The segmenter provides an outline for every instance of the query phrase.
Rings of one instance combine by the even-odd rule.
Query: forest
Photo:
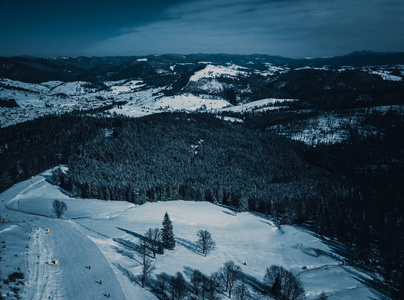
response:
[[[347,263],[368,268],[383,275],[386,283],[393,287],[390,292],[393,298],[403,298],[404,240],[403,230],[404,192],[402,185],[404,172],[404,122],[399,114],[390,113],[382,114],[376,112],[370,115],[367,122],[379,128],[381,133],[375,136],[364,137],[352,130],[351,137],[348,141],[335,144],[312,147],[268,133],[259,126],[236,124],[222,121],[209,114],[164,113],[136,119],[119,116],[107,117],[101,115],[76,112],[69,114],[47,116],[13,126],[0,129],[0,192],[44,170],[66,163],[70,169],[65,175],[59,168],[55,168],[52,181],[70,192],[76,197],[129,201],[138,204],[146,202],[175,200],[204,201],[231,206],[237,211],[253,211],[270,215],[277,224],[297,224],[306,226],[320,235],[346,243]]]

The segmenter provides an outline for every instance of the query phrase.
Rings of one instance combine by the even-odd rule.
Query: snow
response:
[[[301,141],[309,145],[314,146],[321,143],[328,144],[332,144],[349,139],[351,127],[357,129],[360,134],[364,136],[373,135],[381,132],[372,127],[361,124],[371,113],[376,112],[385,113],[391,110],[399,113],[403,116],[404,112],[404,105],[394,105],[392,106],[376,106],[369,108],[360,108],[339,113],[329,112],[325,112],[317,116],[302,120],[297,120],[289,123],[276,125],[268,127],[267,130],[277,134],[286,136],[294,140]]]
[[[63,94],[71,96],[77,96],[82,95],[86,93],[90,90],[84,87],[89,84],[86,82],[80,81],[76,81],[78,82],[65,82],[51,89],[51,94],[55,95],[58,94]],[[93,90],[91,91],[96,91],[94,90]]]
[[[184,110],[188,111],[203,110],[210,110],[222,108],[230,105],[230,103],[225,100],[219,99],[214,99],[204,98],[190,94],[182,94],[178,95],[169,97],[162,97],[157,99],[153,102],[149,102],[145,107],[149,109],[160,110]]]
[[[235,106],[223,108],[222,111],[241,112],[263,111],[266,110],[276,110],[280,108],[277,104],[283,104],[285,103],[297,101],[296,99],[283,99],[270,98],[266,99],[263,99]]]
[[[7,79],[0,79],[0,97],[6,99],[15,99],[20,107],[16,108],[8,108],[0,107],[0,126],[9,126],[48,114],[53,114],[74,111],[72,110],[98,108],[110,104],[115,100],[120,101],[130,101],[134,98],[141,98],[143,93],[137,94],[140,90],[145,88],[145,84],[139,80],[126,80],[105,82],[105,85],[110,89],[98,90],[94,88],[89,88],[90,84],[82,81],[73,82],[50,81],[39,84],[33,84],[20,82]],[[21,88],[25,90],[19,90],[14,88]],[[155,92],[154,88],[149,90]]]
[[[110,85],[111,89],[113,95],[119,95],[123,93],[127,93],[132,92],[138,88],[144,86],[143,84],[142,86],[142,81],[138,80],[132,80],[120,85]]]
[[[190,78],[190,82],[194,81],[195,82],[205,78],[210,78],[212,79],[217,78],[221,76],[234,77],[241,75],[246,74],[245,68],[238,66],[234,65],[230,65],[226,67],[225,66],[215,65],[208,64],[204,69],[197,72],[193,75]]]
[[[39,84],[26,83],[24,82],[3,78],[4,79],[0,79],[0,86],[5,86],[17,88],[20,88],[32,91],[37,93],[41,92],[46,91],[46,87],[43,86]]]
[[[219,119],[230,122],[235,123],[242,123],[245,121],[242,119],[234,117],[220,116],[215,116]]]
[[[271,126],[267,130],[271,131],[280,135],[285,135],[291,138],[291,139],[301,141],[309,145],[315,145],[321,143],[331,144],[345,140],[349,137],[349,130],[350,126],[359,127],[359,121],[356,116],[349,116],[332,113],[325,113],[325,114],[305,120],[294,123]]]
[[[228,208],[205,202],[190,202],[180,201],[147,203],[139,207],[126,202],[70,198],[57,187],[52,185],[46,180],[50,175],[49,171],[15,185],[0,195],[0,215],[8,221],[0,224],[1,241],[5,241],[6,250],[2,251],[1,274],[2,280],[19,267],[25,275],[25,285],[21,286],[20,298],[28,299],[105,299],[104,294],[111,294],[111,299],[158,299],[151,292],[136,283],[141,270],[140,255],[130,247],[149,228],[160,228],[164,213],[168,212],[173,223],[177,247],[172,251],[166,251],[164,255],[158,255],[154,262],[156,268],[154,275],[163,272],[173,275],[179,270],[188,281],[189,270],[196,269],[208,275],[217,270],[227,261],[231,259],[242,268],[242,272],[261,282],[266,268],[273,264],[284,266],[301,279],[308,299],[313,299],[325,290],[330,299],[364,299],[376,296],[375,292],[360,281],[360,277],[369,278],[367,274],[356,270],[349,266],[322,241],[309,232],[294,226],[276,227],[267,217],[247,212],[235,214]],[[217,247],[206,258],[194,249],[198,229],[207,229],[212,235]],[[62,219],[52,218],[51,205],[54,199],[66,202],[68,209]],[[10,292],[11,284],[2,286],[2,294]],[[254,299],[264,298],[249,287]],[[58,266],[51,262],[58,259]]]
[[[217,93],[217,94],[221,93],[224,89],[224,85],[219,81],[215,79],[207,79],[203,78],[205,79],[200,79],[197,86],[198,90],[202,90],[206,92],[213,93]]]
[[[139,62],[144,62],[149,60],[146,58],[141,58],[136,60]]]
[[[110,109],[109,112],[133,117],[141,117],[166,111],[206,111],[211,112],[228,111],[239,112],[252,111],[261,112],[267,110],[278,110],[286,107],[278,105],[296,100],[290,99],[264,99],[237,106],[233,106],[223,98],[205,95],[199,96],[188,93],[172,96],[162,96],[162,88],[150,88],[140,80],[131,80],[109,81],[104,83],[109,89],[98,90],[88,87],[89,83],[80,81],[74,82],[51,81],[40,84],[27,84],[5,79],[0,81],[5,85],[22,87],[29,91],[23,91],[4,88],[0,88],[0,95],[4,98],[16,99],[20,108],[0,108],[0,126],[8,126],[48,114],[68,112],[79,109],[88,109],[101,107],[116,101],[124,101],[128,103]],[[209,65],[204,69],[194,74],[190,79],[190,83],[195,83],[194,79],[199,80],[198,84],[200,89],[221,92],[225,86],[215,78],[225,74],[229,76],[237,76],[244,68],[231,64],[225,67]],[[244,92],[248,92],[248,87]],[[204,77],[211,76],[211,78]]]
[[[383,69],[378,70],[366,69],[365,67],[364,71],[369,72],[367,73],[378,75],[384,79],[382,80],[395,81],[402,81],[403,79],[402,77],[390,74],[391,72],[391,71]]]
[[[290,68],[286,67],[282,67],[276,66],[270,63],[266,62],[267,63],[264,63],[268,70],[269,71],[257,71],[255,72],[264,76],[272,76],[278,73],[282,74],[283,73],[289,72]]]

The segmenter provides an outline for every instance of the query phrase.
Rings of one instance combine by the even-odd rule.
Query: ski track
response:
[[[61,274],[60,269],[52,263],[52,253],[48,243],[46,242],[47,238],[44,233],[44,229],[37,228],[31,247],[32,250],[28,253],[28,266],[29,276],[27,285],[33,287],[28,290],[27,299],[63,299],[64,291],[63,283],[61,279]]]
[[[57,219],[45,215],[28,212],[21,210],[19,200],[39,184],[47,180],[39,175],[39,180],[31,179],[31,182],[25,182],[26,187],[21,189],[21,185],[11,190],[2,202],[5,208],[12,211],[24,214],[36,216],[30,225],[34,232],[31,236],[30,246],[25,254],[28,274],[24,290],[24,299],[106,299],[106,295],[110,295],[109,299],[126,299],[119,282],[111,266],[98,247],[77,225],[106,237],[107,236],[94,231],[76,221]],[[57,258],[58,264],[53,264]],[[13,225],[9,230],[17,225]]]

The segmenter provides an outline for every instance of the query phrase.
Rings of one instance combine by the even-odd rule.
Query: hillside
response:
[[[364,267],[381,277],[388,286],[388,295],[401,299],[404,291],[404,241],[403,228],[404,192],[402,185],[404,174],[404,61],[401,53],[376,53],[364,51],[340,57],[298,60],[262,55],[197,54],[193,55],[154,55],[138,57],[67,57],[52,59],[25,57],[0,58],[0,191],[60,164],[69,164],[69,172],[56,168],[51,180],[77,198],[128,201],[135,205],[177,200],[203,201],[232,207],[239,212],[249,211],[270,215],[275,225],[302,225],[324,237],[345,243],[347,260],[350,265]]]
[[[78,297],[82,299],[104,299],[109,293],[111,299],[158,299],[153,287],[157,278],[153,274],[144,290],[139,284],[141,257],[134,246],[148,228],[160,228],[164,213],[168,212],[172,220],[177,244],[173,251],[166,250],[164,255],[158,255],[153,262],[156,268],[154,274],[165,272],[170,276],[180,271],[189,284],[191,272],[196,268],[206,275],[218,270],[227,260],[232,260],[241,267],[242,275],[239,282],[245,283],[251,294],[251,299],[264,299],[262,292],[265,269],[273,264],[282,265],[301,280],[307,299],[315,299],[322,291],[331,299],[363,299],[380,295],[366,285],[374,285],[373,279],[363,272],[350,267],[338,251],[343,250],[343,245],[320,240],[309,231],[293,226],[275,226],[270,218],[246,212],[236,214],[227,207],[207,203],[187,202],[181,201],[150,203],[140,206],[135,206],[126,202],[110,202],[68,198],[59,188],[44,180],[52,175],[49,171],[18,184],[0,195],[0,214],[6,221],[0,225],[3,247],[1,251],[2,279],[18,268],[25,275],[25,284],[21,285],[12,282],[2,285],[2,294],[10,293],[11,298],[17,294],[23,298],[37,298],[70,299]],[[204,258],[195,247],[196,233],[200,229],[210,230],[217,248]],[[56,199],[66,202],[68,209],[63,219],[55,219],[51,211],[51,203]],[[51,264],[55,259],[59,260],[57,265]]]

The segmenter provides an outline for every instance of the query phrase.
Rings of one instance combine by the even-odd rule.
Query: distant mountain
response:
[[[147,82],[152,77],[155,82],[155,75],[174,76],[173,68],[177,68],[176,75],[189,72],[207,62],[220,65],[233,64],[259,70],[265,69],[265,63],[277,66],[287,66],[293,68],[305,66],[320,67],[325,65],[332,66],[354,66],[379,65],[404,64],[404,53],[382,53],[366,51],[352,53],[348,55],[329,58],[303,59],[291,59],[278,56],[272,56],[259,54],[247,55],[217,54],[196,54],[186,55],[170,54],[162,55],[115,57],[87,57],[39,58],[23,56],[19,57],[0,58],[0,77],[27,82],[36,83],[55,80],[66,81],[76,81],[80,80],[92,82],[110,80],[118,80],[132,78],[140,78]]]
[[[368,51],[363,51],[353,52],[347,55],[343,56],[338,56],[330,58],[320,59],[316,59],[312,61],[316,64],[321,64],[337,66],[366,66],[381,65],[404,64],[404,53],[378,52]]]

